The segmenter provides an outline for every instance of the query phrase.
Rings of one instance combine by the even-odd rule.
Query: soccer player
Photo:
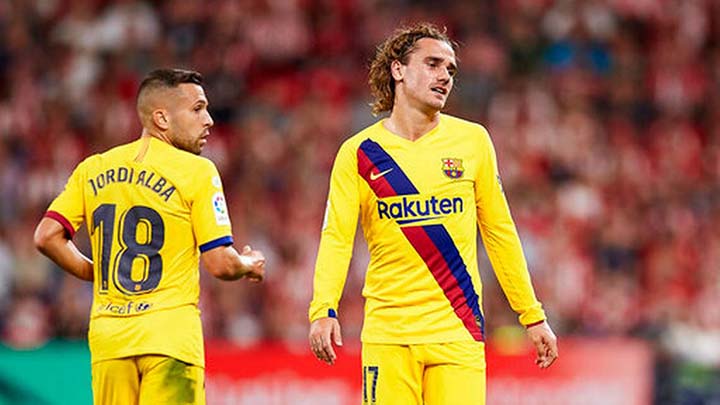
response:
[[[494,270],[504,292],[537,350],[536,362],[542,369],[550,366],[558,355],[556,338],[534,293],[519,239],[501,185],[493,146],[485,127],[441,113],[453,86],[457,67],[454,42],[439,28],[426,23],[400,29],[379,46],[370,68],[369,81],[374,98],[373,113],[389,111],[390,115],[345,141],[338,152],[331,175],[329,194],[314,277],[314,294],[309,310],[309,345],[318,359],[333,365],[336,359],[334,345],[343,345],[337,309],[346,278],[358,216],[371,254],[363,294],[366,300],[362,339],[363,404],[485,404],[484,316],[481,310],[481,284],[477,261],[477,230],[478,226]]]
[[[198,72],[175,69],[159,69],[150,73],[141,83],[137,99],[137,110],[144,129],[139,139],[87,158],[76,167],[62,192],[52,203],[35,231],[35,243],[38,249],[69,273],[83,280],[93,281],[94,298],[90,316],[89,343],[92,360],[92,384],[95,404],[204,404],[204,350],[199,309],[199,257],[212,275],[223,280],[246,278],[252,281],[263,280],[265,259],[263,254],[246,246],[240,254],[234,248],[230,220],[218,171],[211,160],[198,156],[207,141],[213,121],[208,111],[208,102],[202,86],[202,77]],[[87,225],[92,247],[92,261],[79,252],[71,239],[83,222]]]

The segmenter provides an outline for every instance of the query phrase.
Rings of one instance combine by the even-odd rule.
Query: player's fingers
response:
[[[333,326],[326,324],[326,328],[323,328],[323,330],[319,337],[320,339],[322,353],[324,361],[329,364],[333,364],[336,357],[332,345],[331,341],[331,337],[333,333]]]
[[[549,354],[555,357],[558,357],[559,353],[558,349],[557,340],[556,338],[550,338],[548,344],[548,348]]]
[[[324,355],[324,351],[322,349],[322,345],[321,340],[317,333],[311,332],[309,338],[311,350],[316,357],[317,358],[322,361],[325,361]]]
[[[552,336],[547,336],[542,339],[542,344],[543,350],[542,355],[538,356],[537,364],[542,368],[547,368],[552,365],[555,360],[558,356],[556,339]]]
[[[549,364],[550,360],[549,356],[545,353],[541,354],[543,355],[538,356],[537,363],[540,368],[546,368]]]
[[[247,258],[246,261],[248,267],[251,267],[257,269],[263,269],[266,263],[266,259],[262,255],[258,255],[256,251],[248,253],[249,252],[243,252],[243,256]]]
[[[257,268],[251,268],[247,273],[243,274],[243,276],[242,277],[251,281],[258,282],[263,280],[264,276],[264,271],[256,269]]]
[[[546,368],[553,364],[555,360],[559,357],[559,354],[557,345],[557,341],[555,338],[551,338],[547,344],[547,348],[546,357],[547,357],[546,364]]]
[[[533,339],[533,343],[536,349],[536,356],[535,363],[542,368],[542,365],[545,363],[546,359],[547,348],[541,336],[540,338]]]
[[[555,358],[548,356],[546,356],[539,365],[540,367],[540,368],[544,369],[550,367],[550,365],[552,365],[555,360]]]
[[[320,360],[326,363],[331,364],[333,363],[333,359],[331,353],[326,348],[323,343],[318,343],[314,346],[313,351],[316,357]]]
[[[330,343],[331,328],[321,324],[317,324],[318,328],[311,331],[309,338],[312,350],[316,357],[320,360],[328,364],[333,364],[334,362],[335,355]]]
[[[243,250],[243,254],[248,256],[248,257],[252,259],[253,262],[258,263],[262,261],[263,263],[265,260],[265,258],[263,254],[259,251],[252,250],[248,251]]]
[[[557,359],[554,357],[547,357],[542,365],[542,368],[547,368],[551,366],[554,362]]]
[[[323,355],[325,360],[328,364],[334,364],[336,357],[336,355],[331,343],[330,342],[330,338],[328,335],[327,339],[323,339],[322,346]]]
[[[533,342],[535,346],[536,350],[537,357],[538,359],[545,356],[546,350],[545,343],[541,340],[543,339],[539,339]]]
[[[318,348],[319,349],[315,349],[313,352],[318,360],[323,361],[321,362],[329,363],[329,360],[323,350]]]
[[[313,348],[313,352],[318,359],[324,362],[327,362],[325,354],[321,347],[322,346],[318,344],[317,346]]]

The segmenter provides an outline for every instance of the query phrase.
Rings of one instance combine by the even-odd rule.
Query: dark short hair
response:
[[[162,88],[173,88],[184,83],[190,83],[200,85],[202,85],[203,81],[202,75],[198,72],[190,70],[167,68],[152,70],[143,80],[140,85],[138,92],[138,99],[144,91]]]

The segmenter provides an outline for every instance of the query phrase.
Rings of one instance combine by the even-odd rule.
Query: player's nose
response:
[[[442,68],[444,69],[439,69],[438,77],[437,78],[438,82],[443,83],[441,84],[446,84],[450,81],[451,75],[447,68]]]

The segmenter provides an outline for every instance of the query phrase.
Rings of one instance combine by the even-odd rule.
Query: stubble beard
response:
[[[184,142],[176,142],[176,147],[187,152],[197,155],[200,155],[202,151],[202,146],[197,143],[198,142],[186,141],[188,142],[182,141]]]

